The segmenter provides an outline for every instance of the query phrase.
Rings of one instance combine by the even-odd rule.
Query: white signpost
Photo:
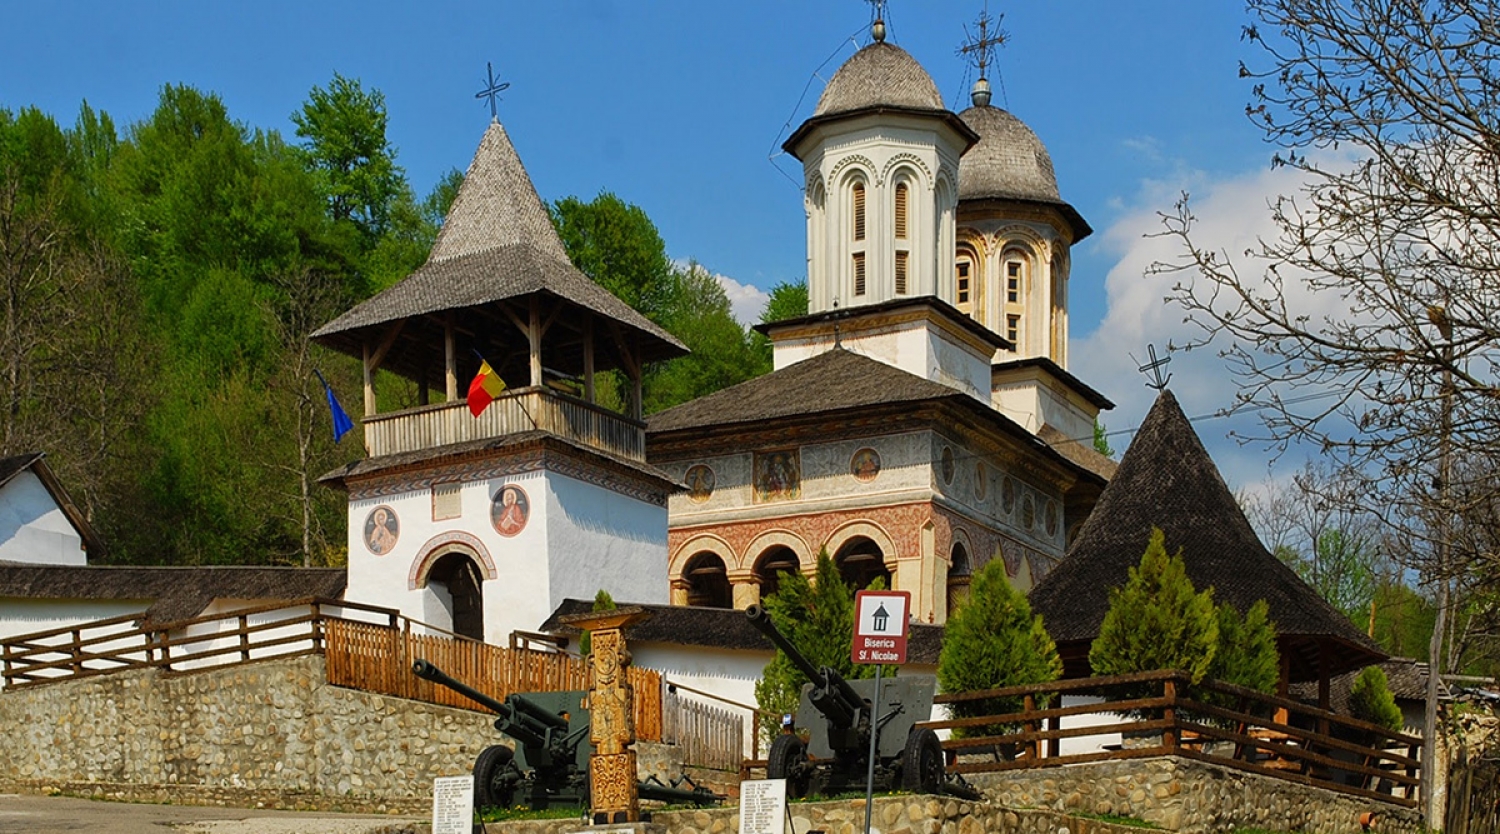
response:
[[[471,834],[474,828],[473,804],[474,780],[471,776],[439,777],[434,779],[432,834]]]
[[[902,591],[865,591],[856,593],[854,631],[850,658],[857,664],[876,664],[875,689],[871,712],[864,833],[871,834],[872,805],[874,770],[877,748],[882,666],[905,664],[907,657],[908,613],[910,609],[910,592]]]
[[[747,780],[740,783],[739,834],[785,834],[785,822],[787,814],[786,779],[769,780]]]

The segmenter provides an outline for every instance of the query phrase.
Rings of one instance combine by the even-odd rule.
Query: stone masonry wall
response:
[[[1417,810],[1302,785],[1294,782],[1174,757],[1094,763],[1057,768],[976,775],[969,780],[992,800],[1005,807],[1130,816],[1156,824],[1162,828],[1191,834],[1249,828],[1276,831],[1314,831],[1324,834],[1359,834],[1361,813],[1374,810],[1380,814],[1375,830],[1397,834],[1423,834],[1426,829]]]
[[[468,774],[479,749],[502,740],[484,714],[345,689],[327,684],[322,656],[309,656],[178,675],[151,670],[124,672],[0,693],[0,730],[7,738],[0,780],[34,788],[50,786],[76,792],[91,784],[106,795],[191,797],[223,790],[277,805],[276,796],[299,797],[294,804],[372,810],[429,810],[433,777]]]

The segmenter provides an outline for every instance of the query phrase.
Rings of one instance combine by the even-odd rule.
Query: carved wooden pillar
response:
[[[590,759],[591,812],[594,824],[636,823],[640,819],[636,764],[633,692],[627,676],[631,658],[624,641],[623,628],[649,618],[650,614],[637,606],[565,617],[562,621],[591,632],[591,653],[587,659],[589,682],[587,707],[590,711],[590,731],[594,749]]]

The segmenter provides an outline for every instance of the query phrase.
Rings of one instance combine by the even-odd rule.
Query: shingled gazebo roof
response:
[[[311,338],[329,347],[359,357],[367,345],[387,337],[399,326],[383,367],[411,378],[419,378],[423,362],[432,362],[430,346],[442,344],[443,314],[452,313],[460,333],[477,334],[475,346],[493,358],[525,354],[525,340],[497,306],[539,294],[604,319],[613,336],[600,329],[600,370],[618,366],[607,350],[613,341],[629,342],[645,362],[681,356],[688,352],[681,342],[582,273],[571,263],[546,210],[501,124],[492,121],[478,148],[427,262],[403,280],[361,303],[314,332]],[[549,362],[573,373],[581,369],[581,335],[553,348],[554,335],[549,334]],[[572,327],[581,317],[573,315],[558,317],[558,322]]]
[[[1242,612],[1261,599],[1266,599],[1278,633],[1278,647],[1290,664],[1290,681],[1313,680],[1384,660],[1387,654],[1266,549],[1256,535],[1170,390],[1162,391],[1116,471],[1065,557],[1029,594],[1033,610],[1041,614],[1064,659],[1069,677],[1086,675],[1089,645],[1097,636],[1109,604],[1109,590],[1127,582],[1129,568],[1139,565],[1153,527],[1162,528],[1169,553],[1182,549],[1188,575],[1198,589],[1213,587],[1216,602],[1229,602]]]

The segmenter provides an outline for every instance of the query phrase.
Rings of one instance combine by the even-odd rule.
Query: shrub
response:
[[[1002,560],[995,558],[986,563],[974,577],[970,598],[948,618],[937,673],[944,693],[959,693],[1057,680],[1063,667],[1054,642],[1043,627],[1042,617],[1033,615],[1026,597],[1010,585]],[[954,703],[951,712],[956,719],[1018,712],[1025,706],[1022,698],[1016,696]],[[1014,731],[1012,727],[994,725],[954,730],[954,737],[993,735]],[[1048,699],[1040,699],[1036,706],[1043,707]]]
[[[596,613],[604,611],[615,610],[617,606],[612,597],[607,591],[601,588],[596,594],[591,610]],[[591,651],[591,633],[584,630],[579,643],[579,652],[581,656],[587,657]]]
[[[1198,594],[1187,576],[1181,553],[1168,556],[1162,530],[1154,528],[1139,567],[1131,568],[1125,586],[1110,590],[1110,604],[1099,634],[1091,646],[1089,660],[1095,675],[1118,675],[1136,672],[1172,669],[1187,671],[1194,684],[1203,678],[1213,661],[1218,641],[1218,624],[1211,588]]]
[[[1377,666],[1369,666],[1362,670],[1352,685],[1350,701],[1350,711],[1355,718],[1372,723],[1393,731],[1400,731],[1404,723],[1402,712],[1396,704],[1385,673]]]
[[[1242,619],[1232,604],[1225,603],[1217,607],[1218,645],[1208,670],[1207,677],[1267,693],[1274,693],[1280,676],[1280,657],[1276,645],[1274,624],[1268,619],[1268,604],[1264,599],[1256,602]],[[1238,706],[1238,699],[1220,693],[1202,692],[1196,696],[1206,702],[1228,707]]]

